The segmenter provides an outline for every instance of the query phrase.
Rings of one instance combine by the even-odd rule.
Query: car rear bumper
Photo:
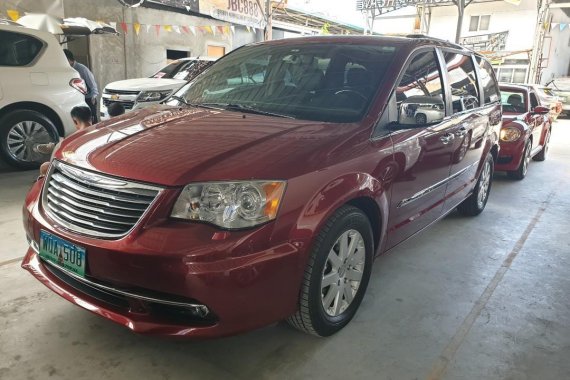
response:
[[[304,266],[300,249],[287,242],[262,249],[239,253],[238,245],[244,243],[249,246],[254,235],[261,238],[271,226],[265,225],[254,231],[243,231],[218,241],[208,239],[209,245],[204,245],[204,236],[214,228],[204,225],[189,225],[191,229],[179,224],[168,229],[150,227],[133,238],[126,245],[125,239],[103,241],[81,236],[53,227],[55,223],[39,209],[37,199],[41,186],[37,183],[28,197],[24,211],[24,224],[31,246],[22,263],[22,267],[53,291],[69,301],[96,314],[122,325],[137,333],[181,337],[216,337],[230,335],[258,328],[281,320],[295,312]],[[85,248],[87,252],[86,276],[82,278],[40,258],[37,246],[41,229]],[[188,235],[193,231],[199,235],[195,240]],[[210,251],[204,251],[210,245]]]

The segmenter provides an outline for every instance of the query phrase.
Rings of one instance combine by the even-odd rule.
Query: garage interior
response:
[[[483,213],[473,218],[453,212],[375,260],[366,294],[353,320],[337,334],[324,338],[302,333],[284,321],[239,335],[209,339],[169,338],[139,334],[96,314],[77,306],[52,291],[22,268],[22,260],[30,247],[26,239],[22,209],[27,192],[38,177],[38,169],[18,170],[0,161],[0,380],[87,379],[251,379],[498,380],[570,380],[570,114],[553,121],[548,156],[544,162],[531,161],[524,181],[517,181],[502,172],[494,173],[490,196]],[[246,44],[261,42],[267,37],[264,29],[196,12],[197,3],[238,4],[235,0],[8,0],[0,3],[0,14],[17,10],[19,14],[43,12],[53,3],[56,17],[86,17],[115,24],[118,32],[79,38],[66,44],[93,72],[101,94],[107,85],[120,80],[149,77],[172,61],[190,57],[220,57]],[[550,84],[547,80],[568,77],[568,102],[570,108],[570,39],[570,0],[538,0],[529,7],[531,0],[478,1],[466,9],[462,46],[476,50],[488,58],[501,82]],[[399,34],[427,34],[431,22],[431,36],[453,40],[456,26],[455,5],[443,1],[442,7],[426,7],[431,2],[397,1],[383,16],[370,9],[366,27],[328,17],[327,9],[311,12],[293,7],[302,2],[332,6],[330,0],[266,1],[273,9],[271,39],[319,35],[356,35],[392,32],[396,25],[412,28]],[[407,3],[415,3],[411,13],[391,13]],[[246,127],[253,129],[253,115],[242,111]],[[351,0],[352,8],[374,3]],[[456,4],[470,5],[473,0],[452,0]],[[545,12],[540,5],[552,5],[551,13]],[[0,100],[8,93],[0,84]],[[487,27],[482,29],[479,20],[485,16]],[[157,270],[149,265],[155,284]],[[540,113],[532,105],[528,115]],[[472,31],[471,16],[478,20]],[[538,25],[526,28],[530,19]],[[275,299],[284,296],[276,289]]]

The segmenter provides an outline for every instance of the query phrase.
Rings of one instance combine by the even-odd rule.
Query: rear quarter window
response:
[[[36,38],[25,34],[17,33],[6,31],[0,31],[0,53],[0,66],[25,66],[32,63],[40,53],[43,47],[43,42]]]

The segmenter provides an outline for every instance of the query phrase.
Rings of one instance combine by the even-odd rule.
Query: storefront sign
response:
[[[199,0],[199,12],[220,20],[256,28],[264,28],[266,23],[265,20],[264,9],[259,5],[263,3],[256,0]]]

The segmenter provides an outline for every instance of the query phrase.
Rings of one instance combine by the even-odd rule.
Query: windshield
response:
[[[202,71],[206,68],[213,64],[213,61],[195,60],[178,60],[171,63],[153,75],[152,78],[161,78],[191,80]]]
[[[505,113],[511,113],[518,114],[526,112],[526,105],[525,92],[508,89],[501,88],[501,101],[504,114]]]
[[[176,95],[182,100],[172,100],[168,103],[183,101],[188,104],[223,108],[238,112],[245,110],[309,120],[337,122],[353,122],[361,119],[366,111],[397,49],[391,46],[377,46],[346,44],[328,44],[271,45],[257,45],[243,47],[220,60],[205,73],[179,91]]]

